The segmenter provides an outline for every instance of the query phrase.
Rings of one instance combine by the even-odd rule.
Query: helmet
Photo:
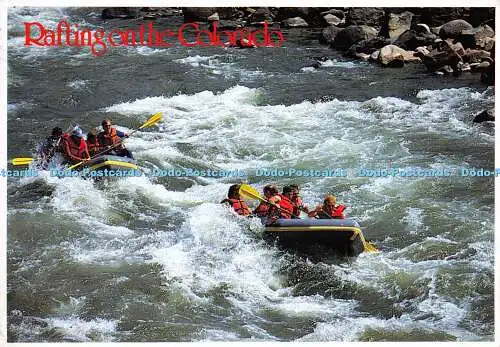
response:
[[[73,127],[71,134],[74,135],[78,136],[79,137],[84,137],[82,129],[78,126],[74,126],[76,127]]]

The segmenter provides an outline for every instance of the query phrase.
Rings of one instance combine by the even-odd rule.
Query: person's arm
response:
[[[117,130],[116,129],[116,133],[118,137],[123,138],[127,138],[128,136],[128,134],[124,132]]]
[[[85,157],[84,160],[88,160],[90,159],[90,155],[88,151],[88,147],[86,141],[84,141],[84,154],[86,155],[86,159]]]

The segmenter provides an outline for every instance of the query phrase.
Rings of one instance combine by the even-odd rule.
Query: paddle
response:
[[[14,165],[28,165],[35,159],[31,158],[15,158],[11,160],[11,163]]]
[[[162,112],[158,112],[150,117],[148,120],[136,129],[129,133],[128,137],[139,130],[152,125],[162,120]],[[87,160],[81,161],[69,167],[68,170],[72,170],[81,165],[87,161],[99,156],[110,151],[123,143],[122,142],[121,140],[120,142],[110,147],[105,150],[98,153]]]
[[[280,210],[280,207],[264,198],[263,198],[257,190],[251,186],[247,184],[241,184],[239,191],[239,195],[245,196],[251,199],[256,199],[258,200],[274,206]],[[291,215],[300,219],[300,217],[294,214]]]

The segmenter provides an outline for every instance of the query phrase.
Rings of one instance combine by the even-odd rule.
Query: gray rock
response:
[[[490,58],[491,56],[490,52],[484,51],[485,50],[466,49],[463,56],[463,61],[466,62],[473,64],[474,63],[479,63],[486,59]]]
[[[184,17],[184,21],[199,21],[206,22],[210,16],[217,12],[217,8],[213,7],[184,7],[186,8],[182,8],[183,15]]]
[[[347,52],[347,56],[355,56],[359,53],[367,54],[371,54],[375,51],[385,46],[390,44],[390,40],[383,37],[378,36],[367,40],[362,40],[352,45]]]
[[[415,32],[418,34],[422,34],[426,33],[431,34],[431,31],[428,25],[423,23],[418,23],[415,28]]]
[[[400,35],[393,43],[393,44],[398,46],[406,50],[414,50],[418,47],[423,46],[427,46],[433,44],[437,36],[433,34],[429,33],[418,34],[413,30],[407,30]]]
[[[348,26],[355,25],[365,25],[379,28],[384,25],[385,19],[385,12],[383,8],[371,7],[366,7],[362,8],[350,8],[347,13],[346,19],[346,23]]]
[[[324,17],[324,18],[329,25],[335,25],[335,26],[340,24],[344,22],[343,20],[342,20],[338,17],[334,15],[330,14],[326,14]]]
[[[219,15],[216,11],[215,13],[211,15],[206,19],[209,21],[219,21],[220,19]]]
[[[330,26],[325,28],[324,28],[321,33],[319,40],[320,43],[325,44],[332,45],[336,36],[339,32],[344,30],[335,26]]]
[[[388,17],[387,21],[388,33],[389,38],[394,41],[404,32],[410,29],[413,16],[413,13],[406,11],[399,14],[391,13],[386,17]]]
[[[468,30],[473,28],[471,24],[461,19],[456,19],[458,20],[453,20],[447,23],[442,26],[439,32],[439,35],[443,40],[449,38],[455,38],[459,36],[464,30]]]
[[[377,36],[378,31],[374,28],[366,25],[353,25],[343,29],[337,34],[333,43],[333,47],[339,50],[346,50],[350,48],[354,44],[362,40],[368,40]]]
[[[461,42],[465,48],[485,48],[486,43],[487,43],[486,39],[494,38],[495,34],[493,29],[487,25],[462,31],[457,37],[456,40]]]
[[[250,15],[249,20],[252,22],[262,22],[266,21],[269,22],[273,22],[274,16],[271,10],[267,7],[259,7],[255,12]]]
[[[330,10],[319,13],[323,16],[329,15],[327,14],[333,15],[337,17],[342,20],[343,19],[345,19],[345,15],[344,11],[336,9],[330,9]]]
[[[303,19],[299,17],[295,17],[293,18],[289,18],[282,21],[282,24],[286,27],[307,27],[309,26],[307,22]]]

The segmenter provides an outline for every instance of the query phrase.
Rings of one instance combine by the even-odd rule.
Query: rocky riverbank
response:
[[[276,27],[295,28],[302,30],[322,29],[318,42],[341,52],[347,57],[371,62],[392,68],[403,68],[408,64],[424,64],[430,73],[441,75],[458,75],[462,73],[477,73],[483,83],[494,86],[495,80],[495,8],[329,8],[307,7],[302,8],[250,7],[151,8],[106,8],[101,11],[103,19],[124,18],[140,18],[152,20],[159,18],[173,16],[183,16],[185,22],[209,23],[217,20],[219,28],[229,29],[260,27],[264,21]]]

